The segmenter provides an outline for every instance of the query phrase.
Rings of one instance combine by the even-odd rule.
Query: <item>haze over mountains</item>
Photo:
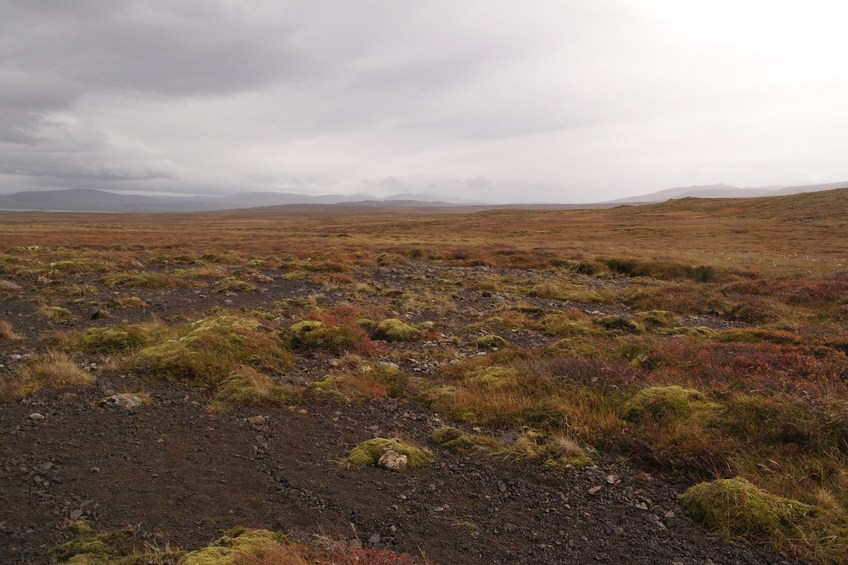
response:
[[[170,196],[129,194],[90,189],[55,190],[19,192],[0,196],[0,209],[7,210],[114,212],[193,212],[275,206],[354,203],[365,205],[409,205],[422,204],[431,205],[490,204],[483,198],[476,202],[445,198],[423,193],[393,195],[385,198],[378,198],[368,194],[332,195],[313,196],[304,194],[272,192],[255,192],[239,193],[223,197],[205,196]],[[586,204],[585,207],[610,206],[621,204],[656,203],[672,199],[689,197],[704,198],[738,198],[786,195],[848,187],[848,181],[843,182],[811,185],[745,188],[721,184],[671,188],[648,194],[593,204]],[[551,202],[536,204],[557,204]]]

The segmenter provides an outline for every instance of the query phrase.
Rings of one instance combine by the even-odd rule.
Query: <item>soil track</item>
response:
[[[63,540],[62,525],[67,517],[88,517],[100,530],[133,526],[143,533],[159,533],[170,542],[189,549],[206,544],[228,527],[240,524],[281,530],[301,540],[317,532],[345,539],[356,537],[366,544],[380,535],[378,544],[444,563],[786,563],[786,559],[761,552],[749,546],[714,540],[687,519],[675,500],[675,486],[649,477],[619,461],[602,459],[594,470],[545,469],[481,455],[463,456],[440,451],[435,465],[401,475],[374,468],[349,470],[338,462],[354,444],[375,435],[404,435],[426,443],[426,434],[441,421],[438,416],[398,400],[344,407],[315,405],[293,410],[285,407],[220,414],[208,413],[202,391],[103,374],[97,386],[80,392],[48,391],[17,403],[4,405],[0,420],[0,563],[47,563],[49,548]],[[96,405],[104,395],[123,390],[147,390],[154,402],[134,413],[111,412]],[[262,414],[268,421],[251,425],[246,418]],[[605,478],[617,474],[622,482],[610,486]],[[38,422],[28,418],[35,411],[46,417]],[[594,496],[589,489],[602,486]]]

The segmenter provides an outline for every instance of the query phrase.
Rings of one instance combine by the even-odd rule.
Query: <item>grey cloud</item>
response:
[[[590,200],[679,185],[724,182],[741,186],[846,179],[844,132],[848,125],[848,71],[839,59],[838,23],[848,10],[820,0],[801,13],[787,3],[770,7],[768,27],[759,25],[759,12],[729,0],[716,0],[707,7],[665,0],[627,1],[536,0],[521,5],[501,0],[469,0],[465,2],[271,0],[75,0],[0,0],[0,175],[0,191],[59,186],[197,193],[273,190],[314,192],[431,192],[475,199]]]

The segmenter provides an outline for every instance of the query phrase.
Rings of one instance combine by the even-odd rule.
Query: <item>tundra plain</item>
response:
[[[230,563],[246,565],[281,563],[845,563],[848,547],[848,189],[753,199],[681,199],[659,204],[586,210],[428,208],[419,206],[306,206],[189,214],[0,213],[0,561],[12,563]]]

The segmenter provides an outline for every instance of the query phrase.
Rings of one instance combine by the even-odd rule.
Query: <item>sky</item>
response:
[[[61,188],[95,188],[115,191],[216,195],[262,191],[386,196],[398,193],[426,193],[437,197],[496,202],[590,202],[641,194],[671,187],[723,183],[739,186],[798,185],[848,180],[848,50],[843,39],[848,3],[840,1],[678,0],[434,0],[254,1],[0,0],[0,193]]]

